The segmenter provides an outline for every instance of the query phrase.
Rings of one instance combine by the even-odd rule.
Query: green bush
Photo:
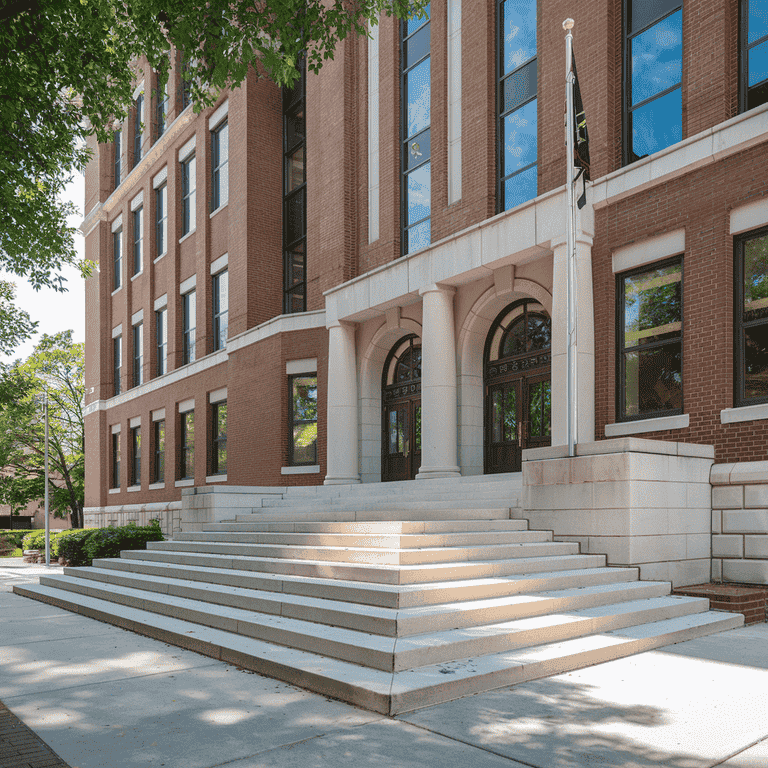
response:
[[[12,530],[4,530],[0,531],[0,538],[4,539],[14,546],[14,548],[22,548],[23,537],[33,531],[30,529],[14,529]]]
[[[24,535],[22,541],[22,549],[26,550],[31,549],[44,549],[45,545],[45,529],[39,529],[37,530],[32,530]]]
[[[141,527],[131,523],[124,526],[74,531],[58,542],[58,554],[68,560],[71,566],[91,565],[94,559],[104,557],[119,557],[121,551],[128,550],[146,549],[147,541],[164,541],[158,520],[154,520],[147,526]]]

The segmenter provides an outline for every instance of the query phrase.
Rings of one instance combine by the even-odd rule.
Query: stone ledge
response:
[[[711,610],[739,613],[745,616],[745,625],[766,622],[768,618],[768,587],[739,584],[708,583],[677,588],[673,589],[673,594],[678,595],[709,598]]]

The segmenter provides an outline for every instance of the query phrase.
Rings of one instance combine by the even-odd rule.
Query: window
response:
[[[316,373],[289,376],[289,381],[291,404],[291,430],[289,448],[289,465],[314,465],[318,464],[317,453],[317,377]]]
[[[122,230],[118,229],[112,236],[113,242],[113,290],[118,290],[122,285]]]
[[[132,327],[133,357],[133,369],[132,374],[133,386],[136,387],[143,383],[143,324],[139,323]]]
[[[180,479],[188,479],[194,477],[194,411],[190,411],[180,414],[180,466],[179,475]]]
[[[188,107],[192,102],[192,80],[189,75],[189,61],[185,59],[181,61],[180,90],[181,109],[182,111]]]
[[[156,140],[160,138],[165,133],[168,111],[168,84],[167,75],[163,76],[158,72],[157,81],[157,85],[155,113],[155,122],[156,130],[155,132]]]
[[[182,296],[183,308],[183,329],[182,352],[182,364],[185,365],[195,360],[196,324],[196,292],[192,291]]]
[[[138,207],[133,213],[133,274],[135,275],[141,272],[143,268],[143,254],[142,250],[143,236],[143,207]]]
[[[120,432],[112,432],[112,453],[111,476],[111,488],[120,488],[120,465],[121,461],[120,448]]]
[[[306,77],[305,62],[300,64],[300,77],[293,88],[282,89],[284,165],[283,234],[284,288],[283,309],[284,313],[306,312],[306,151],[305,88]]]
[[[113,369],[114,391],[115,397],[121,393],[122,354],[122,336],[118,336],[113,339]]]
[[[682,376],[682,256],[671,260],[620,275],[617,279],[618,324],[618,412],[621,421],[682,413],[683,401]]]
[[[228,124],[226,121],[213,131],[211,135],[212,141],[212,187],[211,210],[214,211],[228,203]]]
[[[736,366],[735,385],[735,405],[740,406],[768,402],[768,228],[736,238],[735,244],[736,272],[736,348],[734,357]]]
[[[131,430],[131,472],[130,485],[134,486],[141,485],[141,427],[133,427]]]
[[[164,482],[164,466],[165,444],[165,419],[153,422],[153,432],[154,456],[152,477],[154,483],[159,483]]]
[[[424,18],[417,17],[401,23],[401,184],[402,254],[406,255],[426,246],[431,242],[431,162],[430,139],[431,105],[430,7],[428,4]]]
[[[196,159],[194,154],[186,159],[181,164],[182,202],[182,237],[196,228]]]
[[[211,433],[212,437],[211,470],[212,474],[227,474],[227,402],[221,402],[213,405],[212,410],[212,426]]]
[[[155,232],[156,258],[165,254],[167,249],[167,228],[168,224],[167,213],[167,185],[164,184],[155,190],[155,210],[156,214],[155,221]]]
[[[627,0],[625,16],[624,57],[624,144],[625,163],[631,163],[682,140],[682,35],[683,13],[681,0]]]
[[[742,0],[741,6],[740,53],[740,110],[745,111],[768,102],[768,2],[764,0]]]
[[[139,94],[134,103],[134,130],[133,153],[133,167],[137,166],[141,159],[142,142],[143,112],[144,97],[143,94]]]
[[[498,44],[498,120],[497,125],[498,147],[497,152],[498,172],[497,205],[499,213],[536,197],[538,188],[537,171],[537,0],[501,0],[498,4],[497,26]]]
[[[122,143],[122,134],[121,129],[117,129],[114,133],[114,186],[116,190],[121,182]]]
[[[157,376],[164,375],[167,371],[167,307],[155,312],[156,326],[156,364]]]
[[[218,274],[213,276],[212,284],[213,302],[213,343],[214,351],[223,349],[226,345],[228,330],[228,271],[224,270]]]

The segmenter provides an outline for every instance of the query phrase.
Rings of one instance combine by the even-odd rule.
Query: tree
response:
[[[44,499],[45,491],[43,395],[47,388],[49,405],[49,506],[56,517],[70,517],[72,527],[82,527],[84,495],[84,345],[72,343],[72,330],[50,335],[44,335],[27,360],[0,366],[0,468],[0,502],[11,506],[12,514],[17,514],[31,502]]]
[[[363,34],[380,12],[404,17],[427,6],[424,0],[172,0],[8,0],[0,10],[0,134],[0,269],[28,278],[33,285],[65,290],[59,271],[64,264],[79,265],[73,242],[74,229],[65,220],[75,209],[59,200],[59,194],[74,172],[83,169],[89,156],[84,139],[94,132],[101,142],[107,141],[116,123],[127,115],[135,82],[135,62],[144,55],[154,69],[167,74],[171,50],[183,51],[196,109],[211,104],[222,87],[241,85],[251,66],[280,85],[292,83],[298,75],[296,64],[305,55],[308,71],[318,72],[324,61],[333,57],[336,45],[350,33]]]
[[[14,306],[13,302],[15,294],[15,285],[8,281],[0,280],[0,354],[5,355],[10,354],[15,347],[20,343],[31,337],[37,327],[37,322],[32,321],[28,313]]]

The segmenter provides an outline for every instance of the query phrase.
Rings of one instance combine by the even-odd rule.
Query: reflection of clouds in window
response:
[[[749,4],[749,20],[748,43],[752,43],[761,38],[768,33],[768,5],[758,2],[758,0],[751,0]]]
[[[749,72],[748,85],[752,86],[768,78],[768,40],[766,42],[752,48],[749,52]]]
[[[633,111],[632,116],[632,131],[633,151],[637,157],[642,157],[665,148],[682,139],[681,108],[681,89],[677,89]]]
[[[428,162],[408,175],[407,184],[407,198],[408,202],[407,225],[413,224],[430,215],[431,191],[431,163]]]
[[[506,117],[504,122],[505,138],[505,174],[509,173],[535,161],[537,157],[537,99],[533,101]]]
[[[504,72],[508,73],[536,55],[536,0],[508,0],[504,5],[503,15],[504,19]]]
[[[428,58],[411,71],[407,76],[407,135],[411,136],[427,127],[430,123],[430,63]]]
[[[681,79],[682,67],[682,11],[679,11],[636,37],[631,41],[632,55],[632,103],[638,103],[679,83]]]

